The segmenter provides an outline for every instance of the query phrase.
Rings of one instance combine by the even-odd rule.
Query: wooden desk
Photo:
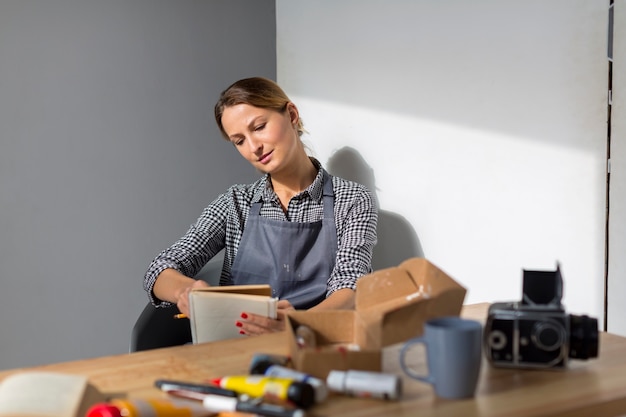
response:
[[[549,370],[545,371],[496,369],[484,361],[476,397],[468,400],[442,400],[435,397],[431,386],[405,377],[403,400],[396,402],[352,398],[336,395],[306,413],[310,416],[341,416],[356,417],[379,416],[495,416],[499,417],[564,416],[597,417],[626,415],[626,338],[604,333],[601,336],[599,358],[586,361],[571,360],[567,370]],[[179,379],[198,382],[225,375],[246,373],[253,353],[286,354],[285,335],[281,333],[240,340],[225,341],[201,345],[191,345],[41,366],[27,370],[42,370],[85,375],[100,389],[107,392],[127,392],[131,397],[164,396],[152,385],[157,378]],[[401,346],[397,345],[385,349],[383,365],[384,371],[401,373],[398,362],[398,352]],[[463,316],[483,320],[488,303],[463,307]],[[0,372],[0,380],[9,375],[25,369],[17,369]]]

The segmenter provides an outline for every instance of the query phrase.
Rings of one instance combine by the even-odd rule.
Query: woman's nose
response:
[[[258,140],[257,140],[252,136],[251,135],[248,139],[248,144],[251,152],[253,153],[257,153],[262,150],[262,142]]]

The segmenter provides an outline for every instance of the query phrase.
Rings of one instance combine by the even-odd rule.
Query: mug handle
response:
[[[403,371],[410,377],[415,379],[426,383],[433,384],[434,380],[432,376],[428,374],[425,375],[419,374],[416,372],[406,364],[406,355],[409,349],[415,344],[423,344],[426,350],[426,355],[428,355],[428,344],[423,336],[408,340],[401,349],[399,357],[400,357],[400,364]]]

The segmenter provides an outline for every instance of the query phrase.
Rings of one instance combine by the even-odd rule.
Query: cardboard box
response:
[[[381,371],[382,348],[419,336],[423,333],[423,325],[428,319],[443,316],[459,316],[467,290],[434,265],[424,258],[410,258],[396,267],[379,270],[360,278],[357,283],[355,310],[315,311],[297,311],[289,313],[287,329],[292,360],[295,368],[324,379],[331,369],[342,370],[353,369]],[[299,326],[305,326],[314,332],[315,346],[303,347],[296,333]]]

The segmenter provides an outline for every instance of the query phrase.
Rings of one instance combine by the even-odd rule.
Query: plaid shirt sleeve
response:
[[[196,275],[208,261],[224,247],[225,234],[229,201],[227,194],[223,194],[205,208],[195,224],[191,225],[186,234],[171,246],[160,253],[151,263],[144,277],[144,287],[152,303],[157,306],[171,304],[154,297],[153,289],[157,276],[165,269],[172,268],[187,276],[192,277]]]
[[[376,231],[378,215],[377,205],[371,192],[365,186],[333,176],[335,196],[335,216],[337,229],[338,247],[335,265],[328,282],[327,296],[340,289],[346,288],[355,289],[358,278],[372,272],[372,263],[373,249],[377,242],[377,236]]]

